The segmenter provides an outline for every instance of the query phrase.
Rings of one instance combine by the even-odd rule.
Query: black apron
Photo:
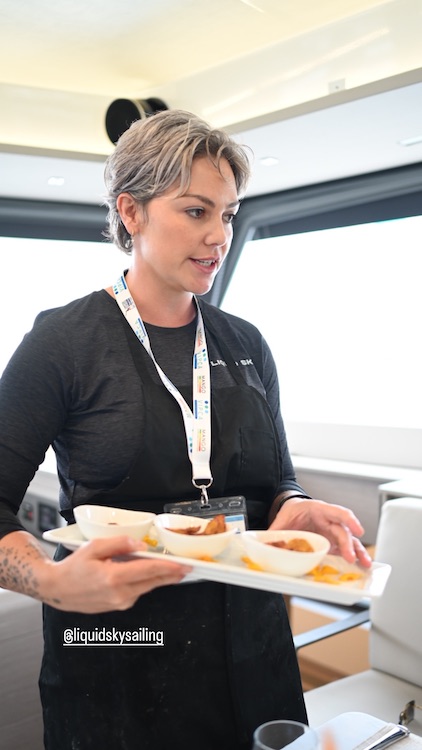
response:
[[[40,678],[46,750],[250,750],[253,730],[261,723],[280,717],[307,722],[298,667],[285,606],[281,595],[210,582],[165,586],[139,598],[131,610],[93,615],[64,612],[44,605],[44,630],[45,648]],[[236,494],[246,495],[250,528],[265,528],[280,469],[273,422],[268,406],[257,390],[246,385],[235,366],[230,367],[235,384],[212,393],[212,471],[214,479],[209,495],[213,497]],[[163,386],[155,383],[151,373],[151,361],[127,325],[129,346],[141,376],[147,410],[142,447],[126,479],[116,488],[96,494],[91,502],[161,512],[166,502],[199,497],[191,482],[191,469],[179,406]],[[78,628],[82,631],[103,628],[134,631],[141,627],[164,633],[164,647],[97,646],[63,647],[63,633],[66,628]],[[69,553],[59,546],[55,559],[62,559]]]

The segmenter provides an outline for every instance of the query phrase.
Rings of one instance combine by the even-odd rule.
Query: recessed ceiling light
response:
[[[269,156],[265,157],[263,157],[259,159],[260,164],[264,166],[274,166],[278,164],[279,163],[279,159],[275,157]]]
[[[422,143],[422,135],[420,135],[414,137],[400,140],[398,143],[403,146],[410,146]]]
[[[64,177],[60,176],[50,176],[48,179],[47,184],[51,186],[60,186],[64,185],[65,181]]]

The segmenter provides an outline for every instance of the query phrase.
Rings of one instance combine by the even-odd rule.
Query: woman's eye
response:
[[[204,209],[200,207],[196,208],[192,208],[187,210],[187,213],[190,215],[194,218],[199,218],[203,215],[204,211]]]
[[[199,219],[206,215],[206,209],[202,207],[196,207],[192,208],[186,209],[186,213],[190,216],[195,219]],[[227,213],[229,214],[224,214],[223,219],[225,223],[231,224],[234,220],[236,213]]]

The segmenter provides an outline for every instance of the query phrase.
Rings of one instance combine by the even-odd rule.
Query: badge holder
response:
[[[197,500],[175,502],[164,505],[164,512],[178,514],[195,516],[201,518],[211,518],[221,514],[225,515],[225,521],[228,528],[236,528],[239,532],[244,531],[248,528],[247,517],[247,510],[245,497],[240,495],[215,498],[209,498],[207,492],[207,486],[200,484],[201,494],[201,498]]]

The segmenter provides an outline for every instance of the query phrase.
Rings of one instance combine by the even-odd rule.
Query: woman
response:
[[[279,408],[278,385],[274,362],[265,342],[255,327],[199,300],[209,290],[229,250],[235,216],[250,173],[244,149],[188,112],[163,112],[133,124],[121,138],[106,167],[109,238],[132,257],[128,271],[115,285],[58,309],[41,314],[7,367],[0,386],[0,482],[2,545],[1,584],[44,601],[45,650],[40,680],[47,749],[163,749],[242,750],[249,747],[255,726],[274,718],[306,719],[298,670],[282,596],[214,583],[173,584],[181,581],[189,568],[172,563],[132,559],[116,562],[115,558],[136,550],[136,543],[124,537],[95,541],[71,554],[59,547],[54,563],[46,557],[37,541],[21,528],[15,514],[28,485],[50,444],[55,449],[61,488],[61,513],[72,523],[74,506],[89,502],[161,512],[166,503],[199,498],[207,485],[209,498],[245,495],[250,528],[306,528],[324,533],[345,559],[371,563],[357,537],[364,531],[350,510],[309,499],[295,480]],[[143,627],[164,632],[163,648],[63,648],[63,633],[67,627],[90,631],[101,627],[128,630]],[[202,395],[193,390],[192,371],[199,355],[204,366]],[[192,418],[192,403],[201,399],[212,423]]]

